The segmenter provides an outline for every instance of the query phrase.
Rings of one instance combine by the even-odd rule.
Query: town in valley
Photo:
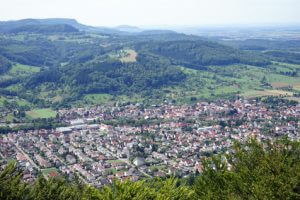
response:
[[[29,183],[34,181],[38,176],[42,175],[46,178],[62,176],[72,179],[76,177],[85,183],[99,187],[112,183],[115,179],[136,181],[144,178],[159,177],[185,177],[194,173],[202,173],[202,160],[206,157],[220,153],[231,153],[234,142],[238,141],[242,142],[251,138],[263,141],[271,141],[276,138],[287,137],[292,140],[300,140],[300,103],[273,97],[266,98],[223,100],[219,100],[207,102],[203,101],[188,105],[179,105],[169,102],[145,107],[140,103],[106,106],[96,106],[81,108],[62,109],[57,112],[56,119],[63,122],[66,126],[49,129],[21,130],[0,135],[0,153],[1,167],[10,162],[16,161],[18,167],[24,170],[23,179]]]

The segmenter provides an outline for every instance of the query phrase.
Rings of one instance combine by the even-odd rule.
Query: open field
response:
[[[299,83],[295,82],[296,83],[292,83],[276,82],[272,82],[271,84],[273,88],[277,88],[290,87],[295,90],[300,90],[300,80]]]
[[[0,107],[3,106],[4,102],[8,100],[4,97],[2,96],[0,96],[0,97]]]
[[[42,118],[52,118],[56,117],[56,115],[57,113],[51,109],[35,109],[37,110],[33,110],[26,112],[26,115],[30,117],[31,118],[35,119]]]
[[[107,103],[112,100],[112,95],[106,94],[90,94],[86,95],[83,99],[86,103],[91,104],[103,104]]]
[[[131,49],[127,49],[129,50],[123,50],[125,54],[126,55],[121,58],[120,59],[121,62],[136,62],[137,54],[138,56],[137,52]]]
[[[285,99],[296,101],[300,103],[300,97],[289,97]]]
[[[18,64],[13,65],[9,71],[4,74],[0,75],[0,80],[9,80],[18,77],[25,77],[31,75],[40,71],[40,68],[38,67],[26,65],[21,64],[17,63]]]
[[[175,99],[179,103],[189,103],[193,99],[206,99],[225,98],[236,95],[240,95],[246,97],[246,98],[264,96],[286,96],[290,97],[294,94],[291,92],[285,91],[281,88],[289,86],[296,90],[300,89],[300,76],[287,76],[280,74],[275,70],[278,66],[283,67],[281,62],[280,66],[275,63],[272,68],[251,66],[247,65],[214,66],[209,67],[209,70],[194,70],[178,66],[184,73],[188,75],[188,79],[186,80],[184,85],[180,85],[167,88],[169,92],[165,94],[168,99]],[[268,84],[273,87],[271,87],[263,83],[264,78]],[[295,67],[290,65],[288,67],[290,68]],[[296,64],[295,68],[299,67]]]
[[[123,161],[119,160],[109,160],[106,162],[111,163],[123,163]]]
[[[34,73],[36,73],[40,71],[40,69],[41,68],[32,66],[20,64],[17,64],[15,65],[10,69],[9,74],[20,75],[24,75],[29,74],[27,75]]]
[[[49,168],[47,169],[43,169],[41,170],[44,175],[49,178],[50,175],[54,175],[55,176],[59,175],[58,170],[55,168]]]
[[[248,91],[242,94],[242,96],[246,97],[247,98],[251,98],[265,96],[286,96],[290,97],[294,94],[291,92],[280,90],[276,90],[276,89],[274,90],[261,90],[263,91],[258,90]]]

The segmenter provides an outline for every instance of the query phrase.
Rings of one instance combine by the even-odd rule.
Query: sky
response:
[[[85,0],[1,0],[0,13],[0,21],[13,20],[28,18],[73,18],[82,23],[95,26],[103,26],[132,25],[138,26],[167,25],[191,26],[200,25],[221,25],[244,24],[275,24],[300,23],[300,0],[179,0]]]

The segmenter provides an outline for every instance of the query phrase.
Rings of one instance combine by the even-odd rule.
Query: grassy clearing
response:
[[[247,98],[251,98],[265,96],[286,96],[290,97],[294,94],[291,92],[280,90],[261,90],[263,91],[255,90],[252,91],[248,91],[242,94],[242,96],[246,97]]]
[[[136,103],[141,102],[145,99],[142,97],[140,97],[142,96],[137,94],[132,96],[120,95],[115,98],[115,100],[117,100],[119,102],[123,103],[130,102],[134,102]]]
[[[22,88],[21,84],[13,84],[15,85],[11,85],[5,88],[8,90],[13,91],[15,91],[16,92],[22,89]]]
[[[40,68],[38,67],[26,65],[21,64],[17,64],[15,65],[10,69],[9,74],[14,75],[23,75],[23,76],[27,74],[29,75],[30,74],[36,73],[40,71]]]
[[[155,165],[148,167],[152,170],[165,170],[167,168],[166,165]]]
[[[285,99],[296,101],[300,103],[300,97],[288,97]]]
[[[113,96],[108,94],[88,94],[90,95],[86,95],[83,99],[85,101],[90,104],[103,104],[107,103],[112,100]]]
[[[57,169],[55,168],[49,168],[47,169],[43,169],[41,170],[43,174],[47,177],[49,177],[51,173],[54,173],[59,174]]]
[[[116,174],[118,171],[117,170],[113,168],[108,168],[110,169],[106,169],[105,171],[110,174]]]
[[[4,106],[4,102],[6,101],[11,104],[17,104],[19,106],[30,106],[28,107],[32,106],[29,102],[23,99],[20,99],[16,97],[12,98],[7,98],[3,96],[0,96],[0,107],[3,107]]]
[[[120,59],[121,62],[136,62],[137,54],[138,56],[137,52],[131,49],[127,49],[129,50],[122,50],[122,52],[120,53],[122,57]]]
[[[123,161],[119,160],[107,160],[108,163],[123,163]]]
[[[13,122],[14,118],[15,119],[13,115],[14,114],[8,114],[5,118],[6,121],[9,122]]]
[[[290,83],[282,82],[272,82],[271,84],[273,88],[277,88],[290,87],[295,90],[300,90],[300,79],[299,82]]]
[[[31,106],[31,105],[28,101],[21,99],[17,99],[16,102],[19,106]]]
[[[11,67],[11,68],[7,73],[3,74],[0,76],[0,80],[4,81],[5,80],[9,80],[18,77],[26,77],[31,75],[40,71],[40,68],[38,67],[26,65],[20,64],[16,64]]]
[[[0,96],[0,107],[2,107],[4,103],[4,101],[8,101],[6,100],[8,99],[2,96]]]
[[[33,110],[26,112],[26,115],[30,118],[34,119],[43,118],[52,118],[56,117],[56,115],[57,113],[51,109],[37,109]]]

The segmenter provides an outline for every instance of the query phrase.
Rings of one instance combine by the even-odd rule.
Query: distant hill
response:
[[[141,32],[144,30],[140,28],[135,26],[123,25],[121,25],[114,28],[115,29],[116,29],[120,31],[127,32],[133,32],[131,33],[137,32]]]
[[[74,19],[55,18],[51,18],[49,19],[26,19],[11,21],[1,21],[0,24],[0,32],[4,33],[19,32],[23,32],[24,29],[27,33],[27,30],[36,32],[37,31],[41,31],[45,30],[47,32],[46,28],[49,31],[54,30],[59,32],[62,31],[73,32],[77,31],[74,29],[83,30],[88,30],[93,28],[79,23]],[[73,29],[70,28],[73,27]]]
[[[178,34],[174,31],[168,30],[147,30],[140,32],[139,35],[154,35],[169,34]]]
[[[181,34],[166,30],[147,30],[140,32],[124,32],[114,28],[85,26],[72,19],[27,19],[18,21],[0,22],[0,33],[6,30],[5,34],[0,34],[0,88],[0,95],[10,95],[9,98],[21,98],[40,107],[63,107],[82,102],[95,102],[90,97],[96,94],[107,95],[103,100],[101,96],[100,101],[108,101],[112,98],[117,101],[124,97],[133,97],[139,101],[154,99],[158,101],[171,97],[181,102],[190,102],[190,99],[203,98],[227,97],[255,89],[270,89],[270,84],[275,81],[274,77],[279,75],[292,82],[298,83],[299,69],[295,66],[280,66],[272,60],[290,63],[299,63],[298,42],[287,42],[285,46],[265,41],[241,41],[228,43],[232,46],[211,41],[197,36]],[[258,47],[263,47],[268,51],[251,50],[243,47],[247,45],[254,49]],[[134,27],[122,26],[118,29],[130,28],[134,29]],[[65,33],[54,37],[51,33]],[[123,61],[130,59],[133,54],[134,58],[132,62]],[[283,53],[285,47],[290,51]],[[267,83],[261,82],[267,78]],[[25,34],[31,32],[37,34]],[[284,49],[276,49],[280,46]],[[228,91],[222,92],[229,87]]]
[[[253,53],[243,52],[230,47],[226,46],[213,42],[202,40],[181,40],[183,41],[178,40],[178,41],[149,42],[141,43],[136,45],[136,49],[137,49],[143,52],[148,52],[163,56],[171,60],[175,64],[181,65],[192,68],[199,69],[203,69],[203,66],[216,65],[227,65],[239,63],[260,66],[271,64],[266,59],[261,56],[257,55]]]
[[[75,29],[71,30],[71,28],[66,26],[63,29],[62,25],[66,25],[71,26],[81,31],[89,32],[93,32],[111,35],[130,35],[134,34],[151,35],[156,35],[170,33],[175,33],[174,31],[164,30],[144,30],[134,26],[123,25],[112,28],[101,26],[96,27],[92,26],[85,25],[80,23],[75,19],[61,18],[50,18],[48,19],[26,19],[10,21],[0,21],[0,33],[7,33],[30,32],[38,32],[42,33],[47,32],[51,32],[54,30],[57,32],[76,32]]]
[[[11,65],[10,61],[6,58],[0,55],[0,74],[4,73],[8,71],[10,69]]]
[[[44,25],[28,25],[22,26],[9,30],[9,33],[19,33],[23,32],[32,33],[39,33],[43,34],[52,33],[67,33],[78,32],[80,31],[72,26],[66,24],[62,24],[46,25],[42,24]]]

